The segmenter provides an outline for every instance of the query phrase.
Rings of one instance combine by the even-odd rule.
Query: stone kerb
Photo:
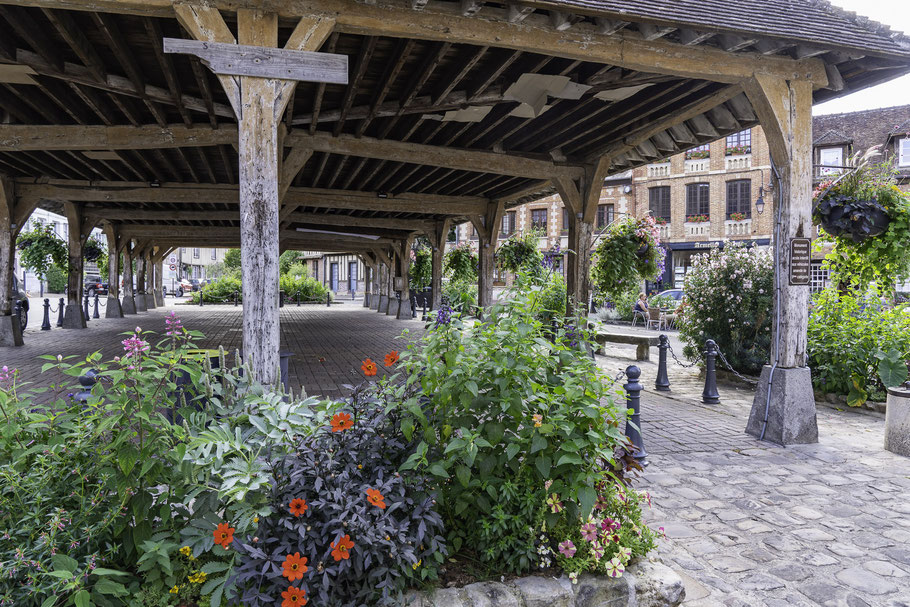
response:
[[[639,561],[629,566],[621,578],[582,574],[575,585],[565,576],[560,578],[532,576],[517,579],[506,583],[496,582],[480,582],[460,588],[448,588],[438,589],[430,593],[412,593],[404,604],[408,607],[677,607],[685,598],[685,589],[681,578],[670,568],[660,563],[645,561]]]

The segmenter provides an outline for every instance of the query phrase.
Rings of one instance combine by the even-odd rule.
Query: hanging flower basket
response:
[[[845,194],[827,195],[817,206],[815,210],[816,219],[827,233],[836,237],[850,238],[855,242],[862,242],[865,238],[877,236],[885,232],[890,224],[891,219],[887,211],[882,204],[875,200],[859,200],[852,196]]]
[[[646,259],[650,253],[651,247],[649,243],[645,243],[640,246],[636,252],[636,255],[641,259]]]
[[[612,223],[596,247],[592,258],[591,271],[592,284],[602,296],[613,299],[632,288],[643,280],[655,280],[663,271],[663,265],[666,252],[660,245],[658,222],[651,216],[638,220],[628,216]]]

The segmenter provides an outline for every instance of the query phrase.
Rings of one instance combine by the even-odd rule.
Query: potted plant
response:
[[[746,155],[751,153],[751,145],[737,145],[733,146],[727,146],[725,154],[727,156],[742,155]]]
[[[740,212],[730,213],[729,219],[732,221],[743,221],[747,218],[745,214]]]
[[[910,382],[908,382],[908,364],[907,357],[897,349],[891,349],[886,353],[881,351],[876,353],[879,362],[877,371],[880,379],[887,389],[886,417],[884,443],[884,448],[900,455],[910,457]]]
[[[686,223],[705,223],[710,221],[709,216],[704,214],[698,214],[696,215],[690,215],[686,217]]]
[[[661,246],[658,220],[650,215],[641,219],[627,216],[611,224],[596,247],[592,257],[591,274],[592,284],[601,295],[609,299],[616,299],[633,284],[639,283],[643,280],[654,280],[663,272],[666,252]]]
[[[704,159],[710,157],[710,150],[692,150],[687,152],[686,153],[686,160]]]

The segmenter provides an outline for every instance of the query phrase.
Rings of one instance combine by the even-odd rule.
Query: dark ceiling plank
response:
[[[149,100],[145,92],[145,84],[141,68],[120,29],[115,17],[107,13],[94,12],[92,15],[99,29],[104,33],[110,47],[127,76],[142,99],[152,113],[159,125],[167,126],[167,119],[160,107],[154,102]]]
[[[309,129],[311,134],[315,133],[317,128],[319,116],[326,86],[326,83],[318,83],[316,93],[313,99],[313,105],[312,118]],[[326,52],[333,53],[335,50],[337,42],[339,36],[338,33],[333,33],[328,40]]]
[[[103,123],[108,126],[114,125],[113,117],[114,118],[111,108],[103,100],[100,93],[90,87],[84,87],[72,82],[67,82],[68,85],[81,100],[98,118]]]
[[[358,137],[362,136],[371,122],[375,117],[380,105],[384,102],[393,84],[404,66],[412,51],[415,44],[413,39],[399,41],[397,46],[396,59],[388,63],[386,70],[381,81],[383,84],[375,96],[371,105],[367,117],[360,122],[355,132]]]
[[[495,68],[488,73],[472,91],[469,91],[468,100],[472,100],[476,98],[489,88],[502,74],[513,63],[522,55],[522,51],[511,51]]]
[[[22,103],[31,108],[51,124],[62,124],[66,122],[64,118],[65,114],[52,103],[50,102],[45,94],[35,94],[35,87],[24,85],[7,85],[7,89],[13,93]]]
[[[37,84],[37,88],[49,99],[68,115],[78,124],[87,124],[92,121],[91,112],[86,112],[81,102],[81,99],[72,94],[71,90],[63,83],[55,79],[39,76],[34,76],[33,79]]]
[[[19,100],[19,96],[12,89],[10,84],[0,83],[0,91],[7,90],[10,94],[0,94],[0,107],[9,114],[17,119],[24,124],[34,124],[43,122],[38,118],[39,114]]]
[[[83,63],[99,81],[105,81],[107,77],[107,71],[102,59],[93,45],[88,39],[83,30],[69,11],[46,9],[42,9],[45,16],[53,25],[59,34],[67,43]],[[58,66],[59,70],[63,66]]]
[[[218,119],[214,107],[214,103],[212,91],[208,78],[207,71],[196,57],[188,57],[200,95],[202,98],[208,114],[211,126],[216,129],[218,128]]]
[[[227,145],[219,145],[218,147],[222,162],[222,166],[226,174],[230,184],[234,184],[236,183],[234,175],[233,164],[228,149]]]
[[[133,126],[140,126],[144,121],[136,114],[136,110],[133,104],[132,98],[112,93],[108,93],[109,98],[118,108]]]
[[[173,98],[174,103],[184,122],[188,127],[193,125],[192,119],[182,100],[182,91],[180,83],[177,78],[173,57],[163,52],[163,36],[159,21],[155,18],[145,17],[144,22],[145,28],[159,66],[163,74],[169,90]]]
[[[21,38],[45,61],[56,69],[63,71],[64,62],[54,41],[49,38],[26,9],[20,7],[0,4],[0,14],[17,34]]]
[[[459,68],[457,68],[448,75],[442,79],[441,87],[432,95],[434,105],[439,105],[455,88],[467,75],[476,65],[489,49],[489,46],[482,46],[477,48],[472,57]]]
[[[201,180],[198,174],[190,162],[185,152],[182,148],[175,148],[177,155],[181,160],[183,165],[187,169],[190,174],[192,179],[197,183],[201,183]]]
[[[196,147],[193,148],[198,155],[202,159],[202,164],[208,174],[210,182],[214,184],[219,182],[211,164],[204,148],[205,147]]]
[[[363,41],[355,63],[353,74],[346,88],[339,120],[335,123],[334,136],[341,135],[346,118],[362,82],[368,65],[376,46],[377,38],[374,36],[367,36]]]
[[[311,183],[312,187],[317,187],[320,182],[321,177],[327,163],[330,153],[323,153],[321,156],[320,161]]]
[[[80,176],[85,179],[91,180],[96,178],[95,172],[92,170],[90,164],[88,172],[83,168],[78,167],[75,163],[71,162],[70,153],[64,152],[48,152],[44,153],[34,153],[30,155],[32,159],[53,171],[57,171],[61,174],[66,174],[57,165],[61,165],[72,171],[72,173]],[[75,155],[75,159],[81,160],[83,164],[89,164],[79,155]],[[64,155],[64,158],[59,157]]]
[[[119,158],[121,163],[140,181],[150,181],[149,177],[153,174],[152,170],[147,173],[139,170],[135,165],[135,161],[132,153],[128,150],[121,150],[114,152]]]
[[[340,159],[336,166],[336,168],[326,187],[329,189],[334,189],[337,180],[341,174],[343,169],[348,165],[352,157],[345,155],[340,157]]]
[[[376,165],[371,173],[364,178],[362,185],[359,189],[363,190],[367,189],[375,191],[379,188],[373,187],[366,187],[373,183],[373,182],[380,170],[384,168],[389,161],[383,160]],[[423,123],[424,120],[422,116],[418,115],[408,130],[399,140],[408,141]]]
[[[427,53],[424,61],[418,71],[411,75],[416,76],[400,100],[396,120],[389,121],[377,137],[381,139],[387,136],[397,122],[397,117],[400,117],[405,109],[409,106],[453,45],[450,43],[444,42],[436,45],[435,52]]]
[[[165,154],[162,149],[153,150],[160,164],[164,166],[169,175],[173,181],[181,181],[182,179],[180,171],[174,164],[169,154]]]
[[[677,29],[676,27],[668,26],[658,26],[648,23],[639,23],[637,26],[639,32],[645,40],[656,40],[665,36],[671,33]]]

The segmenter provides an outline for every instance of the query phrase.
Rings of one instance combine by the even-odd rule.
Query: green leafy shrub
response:
[[[284,291],[288,301],[296,301],[299,293],[300,302],[309,301],[325,302],[327,294],[331,299],[331,291],[319,281],[305,274],[298,278],[294,275],[290,274],[284,274],[279,277],[279,286],[280,290]]]
[[[757,374],[770,357],[773,300],[773,263],[770,255],[735,243],[727,243],[723,250],[715,248],[704,254],[695,257],[686,276],[686,302],[682,308],[678,323],[681,338],[686,344],[683,352],[692,359],[702,351],[706,340],[713,339],[730,364],[740,372]]]
[[[242,301],[242,285],[241,280],[238,276],[232,275],[227,275],[218,278],[212,282],[204,286],[198,291],[190,293],[190,302],[199,304],[199,297],[202,297],[204,303],[220,303],[233,302],[236,293],[238,301]]]
[[[870,398],[883,399],[884,386],[877,373],[881,360],[885,359],[889,351],[896,350],[902,360],[910,359],[910,313],[906,306],[885,307],[876,296],[863,297],[848,293],[840,293],[829,287],[815,297],[809,319],[808,332],[808,353],[813,382],[816,389],[828,393],[847,395],[848,405],[859,406]]]
[[[48,292],[53,293],[64,293],[67,285],[67,275],[55,264],[51,264],[48,268],[45,277],[47,281],[48,288]]]
[[[472,314],[477,305],[478,297],[478,286],[475,280],[460,280],[450,279],[443,282],[442,295],[445,300],[452,309],[459,312],[467,314]]]
[[[421,290],[430,287],[432,282],[432,249],[427,245],[419,241],[417,245],[411,252],[411,259],[409,271],[409,287],[413,290]]]
[[[261,520],[254,540],[238,546],[237,597],[242,604],[256,607],[277,605],[283,593],[302,589],[313,604],[339,606],[399,605],[407,582],[437,579],[436,571],[446,555],[441,516],[437,515],[426,477],[417,473],[399,474],[398,469],[415,450],[415,441],[404,441],[395,410],[389,415],[370,389],[362,387],[355,392],[348,405],[332,419],[331,429],[323,426],[313,435],[295,440],[292,453],[273,460],[270,467],[276,479],[271,501],[272,514]],[[282,563],[292,563],[300,557],[299,578],[282,571]]]
[[[614,299],[647,280],[653,280],[662,273],[666,252],[661,246],[657,224],[653,216],[649,215],[641,220],[625,217],[612,223],[596,247],[592,256],[591,269],[591,281],[602,299]]]
[[[576,524],[591,515],[597,496],[594,487],[608,478],[615,462],[614,450],[625,443],[618,422],[626,412],[613,404],[605,378],[583,347],[587,337],[570,326],[558,326],[555,333],[541,321],[539,292],[522,279],[504,303],[492,306],[484,322],[467,326],[456,318],[439,321],[418,346],[411,347],[402,356],[409,383],[419,383],[419,396],[404,400],[402,427],[406,437],[416,436],[422,443],[402,469],[424,470],[440,479],[439,505],[452,549],[466,551],[497,572],[520,572],[537,565],[538,535],[545,520],[548,529],[564,517]],[[547,495],[556,495],[565,507],[556,513],[546,508]]]

